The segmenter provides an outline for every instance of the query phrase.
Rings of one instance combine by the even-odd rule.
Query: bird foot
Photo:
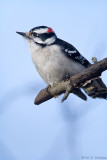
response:
[[[45,89],[46,92],[48,92],[49,87],[51,87],[50,83]]]
[[[64,81],[69,80],[70,76],[69,74],[66,74],[65,78],[64,76]]]

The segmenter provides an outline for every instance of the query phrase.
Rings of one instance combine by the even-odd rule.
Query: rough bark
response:
[[[63,93],[65,93],[63,98],[62,101],[63,101],[68,97],[69,93],[74,93],[72,92],[76,89],[74,88],[81,88],[87,80],[90,80],[95,78],[102,75],[101,74],[101,73],[106,70],[107,70],[107,58],[104,59],[98,62],[94,59],[93,60],[94,64],[93,64],[88,68],[87,68],[81,72],[71,77],[67,80],[66,81],[62,81],[59,83],[53,85],[48,88],[48,92],[47,93],[46,89],[41,90],[35,99],[34,104],[37,105],[38,105],[54,97],[61,95]]]

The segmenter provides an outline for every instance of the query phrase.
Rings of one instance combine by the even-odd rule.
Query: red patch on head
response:
[[[47,32],[50,32],[48,33],[53,32],[54,32],[52,28],[48,28]]]

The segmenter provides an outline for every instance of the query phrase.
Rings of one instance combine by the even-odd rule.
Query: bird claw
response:
[[[50,83],[45,89],[46,92],[48,92],[49,87],[51,87]]]
[[[65,78],[64,76],[64,81],[69,80],[70,76],[69,74],[66,74]]]

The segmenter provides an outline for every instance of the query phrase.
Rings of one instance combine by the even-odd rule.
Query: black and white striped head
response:
[[[29,41],[34,41],[32,42],[39,44],[37,45],[42,45],[42,46],[46,45],[50,45],[54,43],[56,39],[57,38],[55,33],[54,32],[52,28],[45,26],[39,26],[37,27],[36,27],[30,30],[30,31],[26,33],[20,32],[16,32],[19,34],[23,36]]]

